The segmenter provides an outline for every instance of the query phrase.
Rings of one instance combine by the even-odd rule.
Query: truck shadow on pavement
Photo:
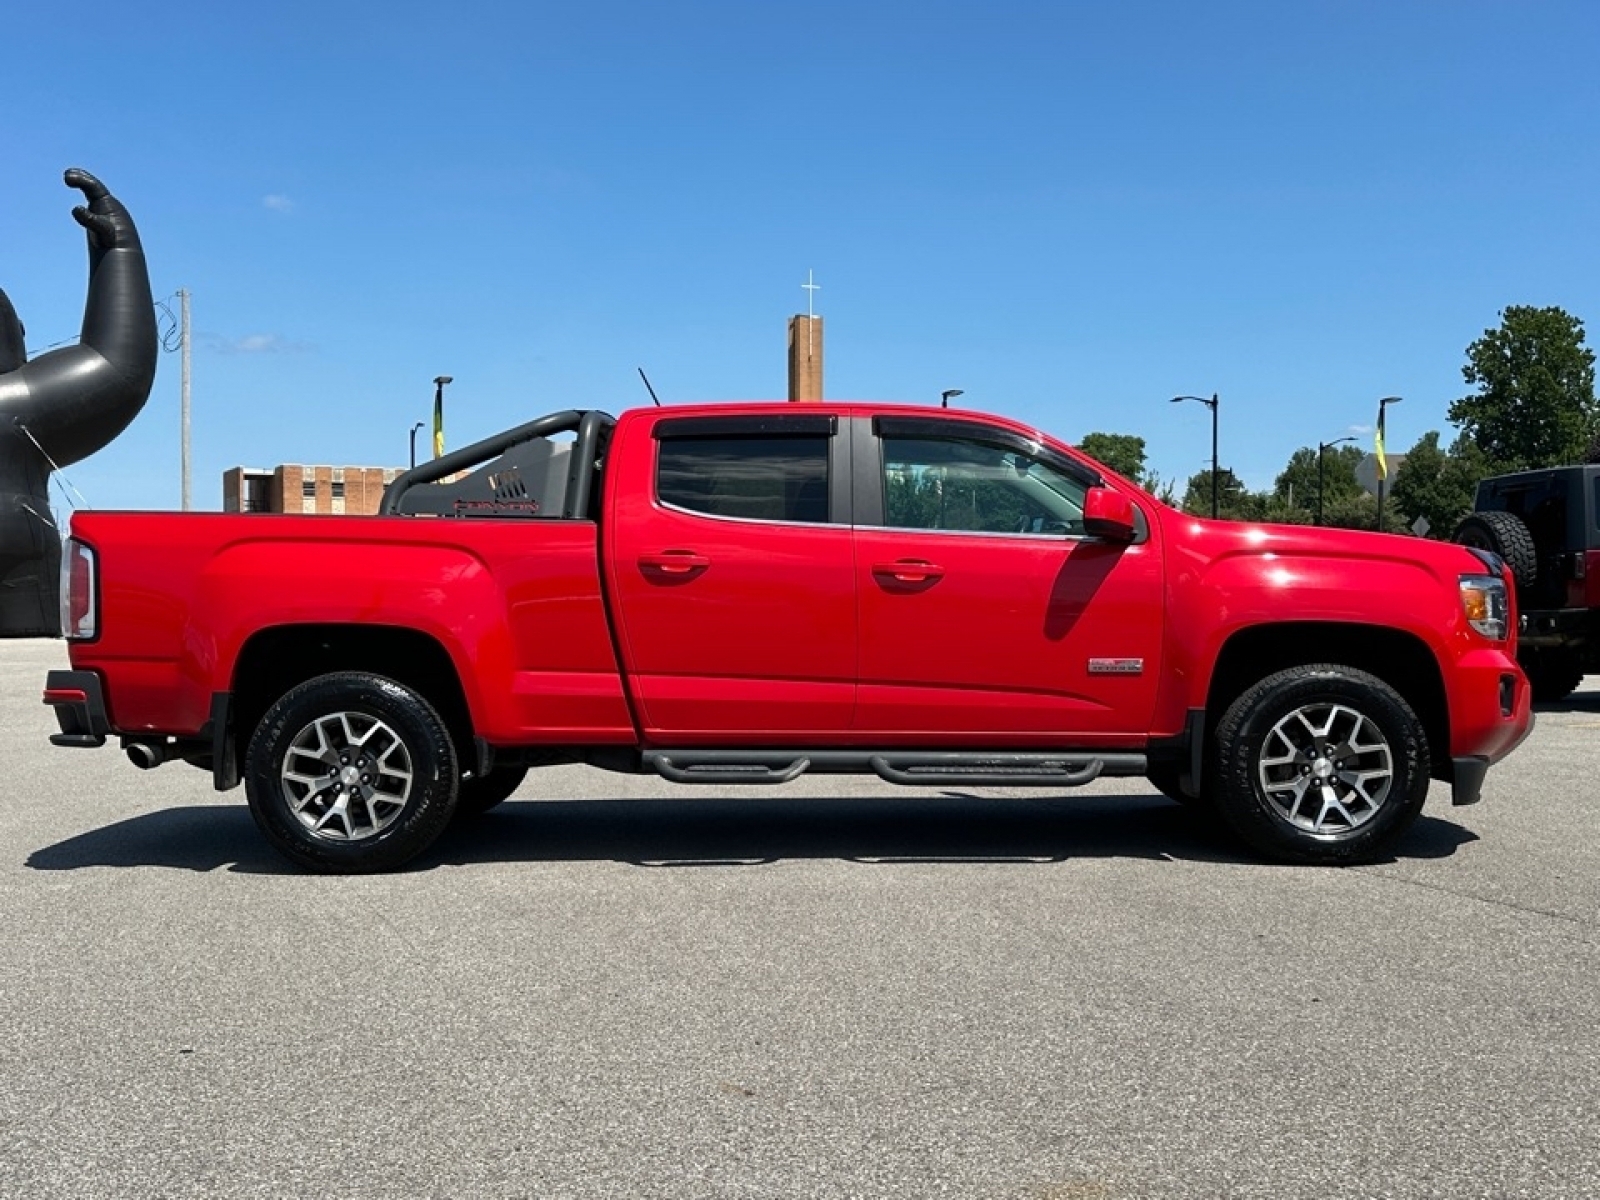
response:
[[[1533,706],[1535,713],[1577,713],[1600,714],[1600,690],[1586,690],[1574,692],[1559,700],[1538,701]]]
[[[840,860],[874,864],[1051,864],[1077,859],[1114,858],[1235,864],[1259,864],[1212,816],[1148,795],[1071,798],[982,798],[950,791],[938,797],[888,798],[614,799],[509,801],[490,813],[457,823],[404,871],[426,871],[443,866],[499,863],[605,861],[655,868],[758,866],[788,860]],[[38,871],[61,871],[110,866],[274,874],[300,873],[268,847],[243,805],[216,804],[161,810],[90,831],[31,853],[26,865]],[[1390,860],[1446,858],[1477,837],[1454,822],[1425,814],[1407,834]]]

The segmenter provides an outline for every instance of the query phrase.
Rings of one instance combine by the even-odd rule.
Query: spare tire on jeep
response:
[[[1532,587],[1538,576],[1538,562],[1534,539],[1527,525],[1517,515],[1502,511],[1483,511],[1470,514],[1459,523],[1451,540],[1462,545],[1492,551],[1507,562],[1519,587]]]

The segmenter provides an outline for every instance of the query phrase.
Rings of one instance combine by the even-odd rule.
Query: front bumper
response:
[[[1534,724],[1529,681],[1513,659],[1498,650],[1469,655],[1456,664],[1450,698],[1452,802],[1457,805],[1476,803],[1488,768],[1510,754],[1526,739]]]
[[[104,745],[110,730],[101,677],[93,671],[53,670],[48,672],[43,698],[44,703],[54,708],[61,732],[50,736],[50,743],[59,746],[98,748]]]

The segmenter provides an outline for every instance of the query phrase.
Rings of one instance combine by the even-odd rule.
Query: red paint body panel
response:
[[[596,529],[582,522],[449,521],[427,519],[80,513],[73,531],[99,551],[102,616],[99,639],[72,647],[73,662],[106,674],[110,719],[117,730],[193,735],[207,719],[212,694],[234,689],[233,667],[248,638],[264,630],[295,625],[376,625],[413,630],[437,640],[455,663],[477,731],[498,743],[633,742],[635,736],[600,596]]]
[[[213,694],[235,690],[238,658],[252,637],[282,626],[343,624],[411,630],[442,646],[461,681],[475,734],[495,745],[1092,746],[1135,749],[1182,732],[1191,710],[1205,707],[1214,670],[1230,639],[1259,627],[1306,621],[1406,633],[1434,656],[1445,684],[1452,755],[1498,758],[1518,742],[1530,723],[1527,684],[1514,662],[1515,638],[1494,644],[1470,629],[1460,607],[1458,576],[1483,572],[1483,563],[1461,547],[1396,536],[1207,521],[1182,515],[1113,475],[1105,483],[1132,503],[1142,532],[1132,545],[1058,536],[981,534],[720,518],[671,508],[655,500],[655,423],[664,418],[772,414],[772,403],[642,409],[621,416],[605,458],[600,529],[585,521],[78,513],[72,532],[98,552],[99,637],[70,645],[74,667],[101,673],[113,731],[196,736],[209,717]],[[1086,463],[1073,449],[1006,418],[909,406],[829,405],[813,408],[846,423],[880,414],[982,422]],[[1511,712],[1500,711],[1505,677],[1516,682]]]
[[[1223,643],[1243,629],[1287,622],[1320,622],[1405,632],[1425,645],[1439,664],[1451,715],[1451,755],[1497,757],[1516,745],[1531,722],[1531,696],[1515,658],[1515,636],[1498,645],[1487,642],[1467,625],[1458,597],[1460,575],[1484,573],[1482,564],[1459,546],[1403,536],[1290,526],[1248,525],[1190,517],[1168,510],[1172,666],[1156,726],[1168,727],[1201,697]],[[1520,680],[1514,713],[1500,713],[1498,684],[1504,674]],[[1508,586],[1511,629],[1516,627],[1514,590]]]
[[[1156,545],[1124,547],[1041,536],[994,536],[908,530],[874,529],[858,533],[857,587],[861,612],[861,666],[856,728],[877,741],[915,744],[977,733],[997,745],[1108,743],[1107,737],[1146,738],[1161,674],[1164,634],[1162,569]],[[1137,673],[1090,674],[1090,660],[1120,659],[1139,664]],[[937,566],[937,577],[905,579],[900,566]]]
[[[644,421],[620,426],[608,457],[615,478],[632,482],[610,488],[605,507],[608,584],[617,609],[617,631],[639,706],[640,723],[651,740],[666,745],[744,739],[777,743],[825,744],[849,729],[855,700],[856,632],[853,533],[848,526],[734,520],[669,508],[653,497],[656,443]]]

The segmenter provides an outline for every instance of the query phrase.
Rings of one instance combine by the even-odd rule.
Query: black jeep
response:
[[[1520,472],[1484,479],[1478,484],[1473,513],[1463,519],[1453,535],[1456,542],[1493,551],[1508,562],[1515,578],[1521,621],[1518,657],[1532,684],[1535,700],[1557,700],[1570,693],[1587,673],[1600,672],[1600,462]]]

